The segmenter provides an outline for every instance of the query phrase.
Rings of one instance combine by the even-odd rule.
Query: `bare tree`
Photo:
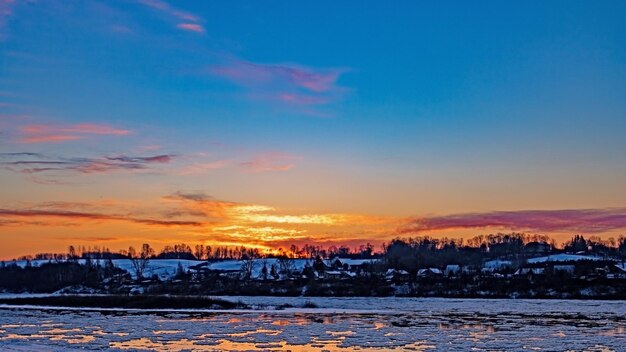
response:
[[[277,258],[279,259],[278,260],[279,270],[281,274],[285,275],[285,277],[290,277],[293,272],[295,268],[295,263],[293,259],[294,258],[290,258],[286,255],[282,255]]]
[[[268,278],[268,272],[267,263],[267,259],[264,258],[262,261],[261,277],[265,282]]]
[[[248,250],[243,253],[241,258],[242,262],[241,271],[243,278],[247,280],[251,278],[254,269],[256,265],[256,259],[259,258],[258,251]]]
[[[70,245],[68,249],[68,259],[75,262],[78,257],[76,253],[76,250],[74,246],[72,245]]]
[[[133,246],[129,247],[128,254],[131,261],[132,266],[135,271],[138,282],[143,279],[143,275],[151,257],[154,255],[154,249],[151,248],[149,244],[143,244],[142,248],[140,253],[137,253]]]
[[[206,254],[205,249],[205,247],[201,244],[197,244],[195,247],[194,256],[195,256],[197,260],[201,260],[205,259]]]

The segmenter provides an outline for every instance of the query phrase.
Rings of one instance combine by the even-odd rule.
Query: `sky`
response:
[[[0,259],[39,252],[64,252],[69,244],[120,249],[147,242],[158,248],[171,243],[254,246],[263,249],[287,248],[290,244],[355,245],[370,242],[377,245],[396,237],[423,236],[462,238],[511,231],[548,235],[562,241],[576,234],[606,238],[626,235],[626,45],[626,4],[622,1],[477,2],[359,1],[321,1],[298,3],[292,1],[56,0],[0,0]]]

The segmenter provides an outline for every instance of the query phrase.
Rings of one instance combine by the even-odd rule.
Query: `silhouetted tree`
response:
[[[142,245],[141,253],[137,253],[135,249],[131,246],[128,251],[129,259],[130,259],[138,281],[143,279],[143,275],[145,270],[146,269],[150,259],[154,254],[154,250],[150,246],[150,245],[146,243]]]
[[[575,235],[572,240],[571,240],[565,244],[564,249],[564,251],[577,253],[578,252],[586,252],[588,249],[587,241],[585,240],[583,236],[579,235]]]

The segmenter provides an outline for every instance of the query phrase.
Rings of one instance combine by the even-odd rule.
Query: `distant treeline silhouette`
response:
[[[301,247],[292,244],[288,249],[279,248],[274,251],[262,251],[258,248],[254,248],[243,246],[214,246],[198,244],[192,246],[185,243],[170,245],[166,245],[157,253],[150,244],[143,244],[139,251],[132,247],[114,252],[105,247],[95,246],[79,246],[69,245],[67,253],[40,253],[18,257],[14,260],[49,260],[56,261],[78,259],[131,259],[146,256],[150,259],[176,259],[199,260],[225,260],[230,259],[239,260],[253,258],[276,258],[280,257],[297,258],[313,258],[317,257],[326,258],[340,257],[345,258],[359,258],[366,259],[380,256],[381,252],[375,252],[373,247],[370,243],[354,248],[343,246],[338,247],[333,245],[327,247],[308,245]]]
[[[515,258],[520,256],[561,251],[573,253],[582,252],[605,256],[617,257],[626,255],[626,237],[604,239],[594,236],[586,239],[581,235],[575,235],[561,246],[557,247],[555,240],[544,235],[517,233],[499,233],[474,237],[467,240],[459,239],[425,237],[397,238],[385,243],[377,250],[369,243],[355,247],[330,245],[326,247],[307,244],[301,247],[295,244],[286,249],[281,248],[271,251],[263,251],[257,248],[243,246],[214,246],[198,244],[194,245],[183,243],[165,246],[157,253],[150,244],[143,244],[139,251],[133,247],[115,252],[105,247],[69,245],[67,253],[38,253],[34,255],[21,256],[16,260],[50,260],[54,261],[78,259],[129,259],[145,257],[152,259],[224,260],[229,259],[242,260],[247,259],[287,257],[292,258],[318,258],[329,259],[336,258],[367,259],[384,257],[393,262],[410,259],[432,262],[434,267],[441,263],[464,264],[477,263],[486,258],[505,257]]]
[[[126,294],[134,291],[157,294],[269,295],[372,296],[401,295],[461,297],[533,297],[626,299],[626,278],[622,269],[617,269],[616,261],[626,262],[626,238],[604,240],[594,237],[587,239],[577,234],[559,248],[550,237],[516,233],[476,236],[466,241],[455,239],[423,237],[396,239],[382,245],[377,252],[370,243],[356,248],[330,246],[325,248],[309,245],[263,253],[258,248],[194,246],[179,244],[165,247],[157,253],[149,244],[114,253],[105,248],[69,246],[67,254],[40,254],[25,258],[25,263],[0,262],[0,291],[15,292],[64,292]],[[175,276],[161,278],[149,269],[150,261],[159,259],[184,259],[207,261],[203,263],[187,263],[185,268],[179,261]],[[534,263],[530,259],[560,253],[579,254],[575,265],[570,261],[571,271],[563,272],[556,264]],[[215,261],[239,260],[238,270],[213,268]],[[120,268],[116,259],[130,260],[130,273]],[[496,271],[486,270],[488,262],[507,263]],[[295,270],[295,258],[308,258],[303,268]],[[343,258],[376,260],[350,261]],[[31,263],[34,258],[44,262]]]

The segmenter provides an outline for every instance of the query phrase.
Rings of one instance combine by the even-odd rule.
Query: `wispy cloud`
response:
[[[141,157],[121,155],[121,156],[110,157],[106,157],[107,160],[112,161],[116,161],[126,163],[137,163],[141,164],[150,163],[169,163],[173,159],[173,155],[160,155],[145,157]]]
[[[93,124],[84,123],[72,125],[62,126],[47,124],[31,124],[19,127],[19,136],[18,143],[26,144],[43,143],[52,143],[84,139],[91,135],[110,136],[122,136],[129,135],[131,131],[112,127],[107,125]]]
[[[180,10],[172,6],[167,2],[159,0],[138,0],[138,2],[153,9],[166,16],[170,19],[176,22],[176,27],[183,30],[199,33],[204,33],[205,30],[202,24],[203,20],[202,18],[190,12]]]
[[[226,64],[213,66],[208,70],[211,74],[221,77],[247,89],[251,98],[263,100],[288,106],[300,107],[305,106],[316,106],[325,105],[338,100],[346,90],[337,84],[339,77],[347,71],[343,69],[314,69],[297,65],[275,64],[263,64],[240,60],[232,60]]]
[[[205,213],[207,217],[224,223],[222,230],[232,229],[232,226],[242,226],[248,228],[263,228],[269,226],[276,228],[290,229],[294,226],[308,225],[317,226],[353,226],[366,225],[364,226],[387,224],[398,220],[394,218],[352,214],[345,214],[287,213],[273,207],[259,204],[249,204],[219,200],[200,192],[178,192],[163,198],[166,200],[178,202],[189,209],[199,210]],[[274,232],[282,232],[278,230]]]
[[[174,194],[169,196],[166,196],[166,198],[173,199],[177,199],[193,201],[197,202],[210,201],[214,200],[214,197],[210,196],[203,192],[199,191],[189,192],[179,191]]]
[[[268,152],[256,156],[250,160],[239,164],[243,173],[259,173],[277,171],[286,171],[296,167],[295,161],[302,158],[294,155],[281,152]]]
[[[239,245],[243,243],[269,248],[298,241],[314,243],[333,240],[335,244],[340,243],[344,244],[356,239],[362,238],[375,234],[391,233],[390,229],[397,226],[397,219],[350,214],[327,214],[288,212],[269,206],[220,200],[199,191],[185,192],[181,191],[152,201],[118,201],[110,199],[91,202],[47,202],[28,204],[20,203],[19,207],[0,207],[0,226],[41,227],[68,227],[64,236],[73,236],[80,233],[80,239],[84,231],[80,226],[108,226],[112,223],[123,222],[145,227],[139,229],[139,233],[149,233],[156,228],[174,228],[180,234],[209,243]],[[101,232],[108,236],[108,231]]]
[[[176,193],[163,197],[163,200],[170,202],[172,201],[187,210],[199,211],[203,213],[205,217],[217,221],[222,221],[230,218],[233,210],[247,205],[234,202],[218,200],[201,192],[176,192]]]
[[[248,86],[267,85],[290,85],[294,87],[303,89],[310,92],[321,93],[338,89],[336,83],[339,77],[345,70],[334,69],[324,70],[314,70],[310,68],[299,67],[294,65],[280,65],[264,64],[241,61],[233,61],[229,65],[219,66],[215,66],[210,70],[215,74],[224,77],[239,84]]]
[[[549,210],[501,211],[482,213],[473,213],[430,217],[416,218],[398,229],[398,233],[421,233],[431,231],[485,228],[500,228],[512,230],[546,232],[566,232],[589,233],[599,233],[626,228],[626,208],[608,208],[606,209],[583,209]]]
[[[123,171],[152,170],[151,164],[169,164],[175,156],[167,154],[143,157],[122,155],[118,156],[109,156],[94,158],[85,157],[63,158],[58,158],[36,153],[0,153],[0,167],[15,172],[29,176],[32,181],[43,183],[60,183],[59,178],[74,174],[90,174],[107,173]]]
[[[205,30],[204,27],[196,23],[181,23],[176,26],[177,28],[189,31],[200,33],[204,33]]]
[[[229,160],[217,160],[219,161],[207,162],[194,162],[181,168],[176,174],[183,175],[202,175],[206,174],[211,171],[225,168],[229,164]]]
[[[29,221],[48,218],[58,218],[81,221],[123,221],[153,226],[163,226],[167,227],[176,226],[201,226],[205,223],[194,221],[166,220],[147,218],[139,218],[125,215],[107,214],[87,212],[83,212],[56,210],[26,209],[0,209],[0,218],[4,221],[8,219],[10,225],[17,222],[10,219],[21,218],[25,218]],[[39,222],[40,226],[46,224]]]

